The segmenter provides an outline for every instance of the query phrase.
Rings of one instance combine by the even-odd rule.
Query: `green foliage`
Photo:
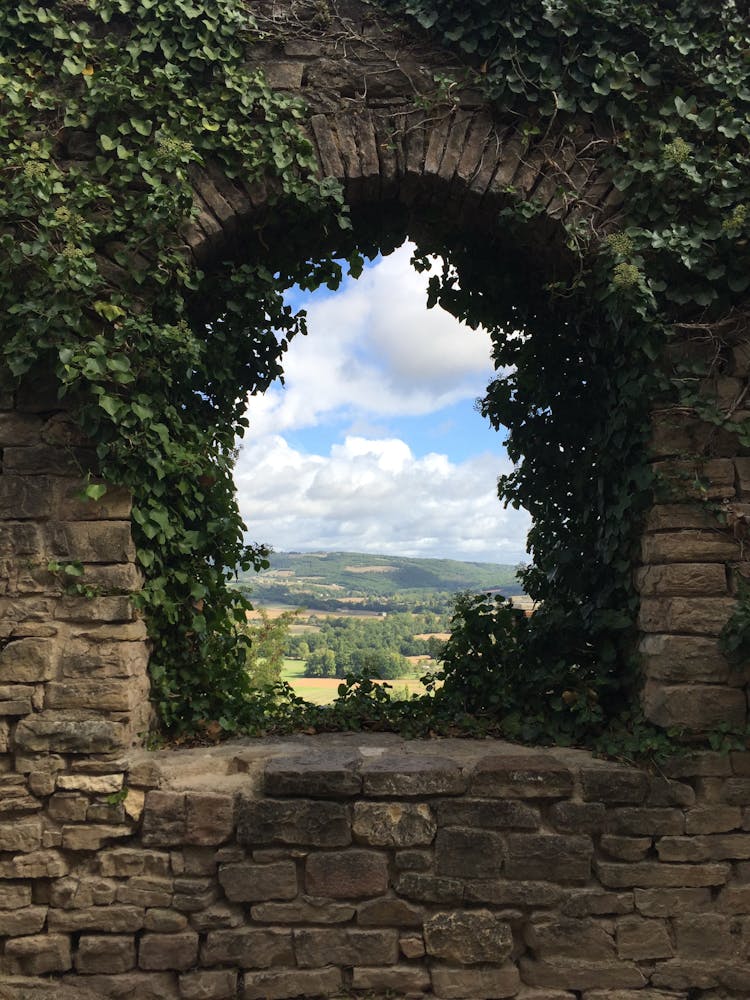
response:
[[[285,653],[289,639],[289,629],[297,616],[297,611],[287,611],[273,618],[264,609],[258,608],[259,619],[240,627],[239,631],[247,637],[247,642],[245,666],[250,678],[251,687],[255,689],[270,686],[279,682],[284,664]]]
[[[323,677],[370,676],[383,679],[395,679],[411,673],[412,667],[406,656],[428,656],[428,641],[414,637],[430,628],[435,616],[395,613],[382,618],[364,619],[355,617],[322,619],[317,632],[305,638],[305,643],[312,647],[305,659],[305,677]],[[301,656],[298,641],[292,639],[287,647],[288,654]]]

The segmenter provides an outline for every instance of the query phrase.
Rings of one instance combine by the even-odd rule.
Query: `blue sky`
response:
[[[488,333],[468,329],[440,309],[426,310],[426,275],[417,274],[409,264],[411,250],[407,245],[388,257],[369,264],[359,280],[347,279],[335,294],[325,289],[307,296],[296,289],[287,296],[293,305],[307,308],[309,336],[295,339],[285,357],[286,383],[249,402],[250,429],[242,444],[236,476],[242,512],[251,538],[285,551],[327,549],[515,563],[525,558],[526,513],[503,509],[495,493],[497,476],[510,468],[502,439],[473,408],[493,374]]]

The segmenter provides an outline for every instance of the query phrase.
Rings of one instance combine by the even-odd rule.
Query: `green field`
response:
[[[298,695],[315,704],[320,705],[329,704],[336,696],[341,680],[336,678],[304,678],[304,660],[285,658],[282,679],[290,684]],[[424,689],[417,677],[405,677],[388,682],[392,687],[392,693],[400,694],[406,687],[409,693],[422,693]]]

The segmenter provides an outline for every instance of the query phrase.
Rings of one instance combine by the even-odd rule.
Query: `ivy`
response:
[[[469,235],[426,224],[415,263],[437,256],[444,268],[431,282],[429,301],[491,331],[498,371],[480,405],[493,426],[510,428],[506,446],[516,468],[499,482],[503,501],[529,509],[534,519],[524,583],[543,609],[527,624],[501,603],[473,597],[459,602],[440,688],[414,702],[392,703],[378,685],[351,679],[329,711],[307,707],[284,686],[252,693],[246,670],[245,603],[228,585],[236,568],[262,567],[268,556],[262,545],[246,546],[232,481],[235,441],[245,431],[245,399],[283,376],[283,355],[292,337],[305,333],[305,318],[285,306],[282,293],[290,284],[335,286],[341,274],[328,251],[343,246],[355,274],[364,255],[398,243],[400,222],[351,233],[338,184],[316,179],[313,153],[299,128],[306,111],[296,100],[272,91],[247,57],[262,35],[241,0],[12,0],[0,15],[0,286],[3,362],[15,378],[50,367],[85,432],[95,441],[102,478],[133,491],[133,534],[146,583],[138,598],[152,635],[152,688],[166,729],[179,732],[218,724],[221,731],[376,725],[418,732],[478,727],[522,738],[591,742],[624,726],[644,744],[655,739],[632,712],[639,670],[633,653],[638,602],[631,578],[642,520],[659,486],[650,470],[648,412],[655,395],[694,406],[704,369],[668,371],[657,363],[691,326],[713,331],[746,306],[750,277],[750,63],[746,13],[739,3],[535,0],[380,0],[380,5],[459,53],[466,67],[461,82],[480,87],[504,120],[517,121],[530,141],[592,127],[623,203],[609,232],[570,223],[566,233],[569,269],[553,274],[534,274],[516,251],[544,208],[509,188],[495,240],[479,248]],[[265,254],[249,234],[243,263],[219,261],[208,275],[188,261],[180,234],[194,212],[191,176],[208,163],[229,176],[267,185],[272,212],[289,222],[286,250]],[[748,598],[743,596],[728,642],[734,651],[747,649]],[[713,421],[750,441],[744,424],[719,413]],[[104,487],[90,481],[86,494],[96,504]],[[326,234],[311,257],[307,233]],[[437,99],[456,90],[441,79]]]

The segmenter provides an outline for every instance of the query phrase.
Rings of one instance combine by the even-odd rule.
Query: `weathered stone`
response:
[[[403,847],[430,844],[434,838],[436,830],[436,822],[430,806],[425,803],[414,804],[401,802],[379,803],[358,802],[354,804],[353,833],[356,841],[373,846]]]
[[[185,827],[185,844],[212,846],[224,843],[232,836],[234,828],[234,801],[231,796],[214,794],[189,792],[186,796]]]
[[[599,833],[605,827],[606,807],[602,802],[588,802],[582,803],[565,801],[555,803],[550,807],[549,815],[552,823],[558,831],[566,833]]]
[[[188,926],[188,918],[182,913],[167,908],[153,907],[146,910],[144,918],[144,930],[169,934],[185,930]]]
[[[593,848],[590,838],[585,836],[564,835],[509,834],[506,839],[508,851],[505,871],[507,878],[525,880],[540,879],[563,883],[580,884],[589,879]]]
[[[104,997],[108,1000],[180,1000],[173,973],[136,971],[111,975],[90,974],[83,984],[78,974],[65,977],[64,981],[70,983],[75,991],[70,1000],[99,1000]],[[87,987],[87,993],[83,993],[83,986]]]
[[[424,992],[430,988],[430,975],[426,968],[410,965],[397,966],[385,968],[376,968],[356,967],[353,971],[352,988],[356,990],[373,990],[391,992],[399,995]]]
[[[283,862],[267,865],[258,865],[245,862],[220,866],[218,878],[228,899],[237,902],[255,902],[269,900],[287,900],[294,899],[298,892],[296,868],[293,862]]]
[[[30,906],[32,902],[32,892],[30,884],[12,884],[0,882],[0,909],[8,910]]]
[[[632,959],[638,961],[671,958],[674,953],[666,923],[660,920],[649,920],[634,915],[617,919],[617,949],[619,957],[623,959]]]
[[[684,809],[693,806],[696,800],[696,794],[692,786],[684,782],[675,781],[663,776],[651,777],[649,794],[644,805],[648,807],[659,807],[678,806]]]
[[[638,804],[644,801],[649,791],[649,779],[647,774],[636,769],[611,766],[593,768],[582,768],[580,774],[583,797],[585,801],[591,801],[618,804]]]
[[[173,883],[171,879],[158,878],[151,876],[134,876],[126,883],[119,886],[117,890],[117,901],[122,904],[149,907],[169,907],[173,899]]]
[[[62,845],[65,849],[75,851],[97,851],[109,841],[116,839],[130,838],[134,832],[130,826],[87,825],[85,826],[64,826],[62,833]]]
[[[498,916],[488,911],[466,911],[440,912],[426,918],[423,929],[426,951],[430,956],[467,965],[487,962],[500,963],[510,956],[513,946],[513,938],[509,924]]]
[[[90,931],[108,933],[134,933],[143,927],[144,915],[143,910],[137,907],[120,905],[96,906],[81,909],[63,910],[51,909],[48,914],[48,926],[50,930],[71,933],[82,931]]]
[[[0,652],[0,678],[7,682],[30,683],[47,681],[53,677],[55,669],[57,650],[54,642],[48,639],[24,638],[9,642]]]
[[[64,972],[71,968],[72,964],[69,937],[60,934],[48,933],[43,935],[22,937],[7,941],[5,947],[5,956],[11,968],[7,971],[33,976]]]
[[[72,559],[87,563],[118,563],[134,562],[135,550],[128,521],[108,521],[101,523],[92,522],[78,523],[58,523],[53,526],[48,535],[49,554],[60,559]]]
[[[215,878],[180,877],[175,879],[172,907],[177,910],[190,913],[203,910],[217,900],[221,894]]]
[[[133,847],[117,847],[103,850],[99,854],[97,860],[101,874],[107,876],[128,878],[133,876],[146,875],[161,877],[167,876],[170,871],[170,859],[168,853]]]
[[[264,772],[264,791],[267,796],[293,796],[307,798],[324,798],[328,799],[347,798],[360,794],[362,787],[362,779],[354,769],[359,759],[357,755],[342,754],[329,757],[295,758],[284,757],[272,760],[267,763]]]
[[[50,887],[49,894],[49,902],[52,907],[66,909],[85,909],[98,906],[107,906],[115,902],[117,891],[117,883],[111,880],[84,875],[80,877],[72,876],[56,880]]]
[[[607,816],[607,831],[621,835],[630,836],[680,836],[684,831],[684,815],[681,810],[666,808],[647,808],[621,808],[610,810]]]
[[[180,974],[179,981],[180,997],[184,1000],[234,1000],[238,995],[238,973],[233,970],[201,970],[193,972]]]
[[[236,905],[221,902],[211,904],[204,909],[190,914],[190,925],[196,930],[202,933],[210,930],[235,928],[242,925],[245,921],[243,910]]]
[[[338,903],[332,903],[328,900],[303,895],[292,903],[265,903],[252,907],[251,916],[254,921],[281,924],[309,923],[318,924],[346,923],[352,920],[356,912],[353,905]]]
[[[363,791],[366,796],[387,797],[418,797],[434,795],[457,795],[466,792],[467,780],[459,766],[447,758],[420,756],[384,756],[365,763],[362,769]]]
[[[18,724],[15,735],[16,746],[22,750],[39,752],[50,751],[64,753],[79,753],[83,754],[107,752],[121,749],[129,743],[128,731],[121,723],[93,716],[87,713],[54,710],[42,712],[26,718]]]
[[[166,846],[182,844],[186,837],[186,813],[185,794],[171,791],[149,791],[146,796],[143,818],[142,839],[145,846]]]
[[[249,972],[245,974],[242,1000],[282,1000],[299,997],[333,996],[339,994],[342,984],[342,970],[330,966],[324,969],[296,970],[286,970],[266,972]]]
[[[42,824],[41,819],[36,817],[26,819],[0,823],[0,851],[7,852],[30,852],[38,850],[41,846],[42,834]]]
[[[307,893],[336,899],[359,898],[382,894],[388,888],[388,872],[386,856],[373,851],[354,849],[344,852],[329,854],[318,853],[308,856],[305,867],[305,885]]]
[[[609,963],[560,958],[552,962],[540,961],[522,957],[520,961],[521,972],[524,983],[533,986],[551,987],[574,990],[617,988],[640,990],[647,983],[644,975],[634,964],[622,961]]]
[[[382,898],[361,904],[357,907],[357,923],[361,926],[400,927],[418,927],[422,925],[423,919],[422,911],[403,900],[395,898]]]
[[[605,928],[591,920],[552,917],[525,926],[524,935],[526,943],[538,957],[543,959],[559,957],[580,958],[583,954],[587,961],[615,960],[615,949],[613,937]]]
[[[125,712],[131,708],[132,686],[124,679],[102,679],[94,680],[75,680],[50,683],[46,685],[44,706],[48,709],[64,709],[77,708],[96,709],[102,711]]]
[[[722,563],[673,563],[662,565],[646,565],[637,570],[635,575],[636,585],[643,596],[705,596],[709,595],[726,596],[727,588],[726,574]]]
[[[742,921],[734,916],[712,913],[677,915],[672,920],[674,930],[677,954],[694,961],[698,956],[713,960],[719,957],[730,957],[736,954],[740,945],[742,934]]]
[[[736,806],[750,804],[750,778],[740,777],[732,777],[727,780],[723,787],[722,800],[730,805]]]
[[[401,895],[420,902],[441,903],[459,902],[463,899],[464,887],[462,880],[451,878],[444,878],[417,873],[407,872],[399,876],[396,885],[397,892]]]
[[[465,878],[490,878],[500,874],[503,868],[505,849],[504,841],[499,834],[486,830],[476,830],[453,827],[440,830],[436,842],[437,875]]]
[[[472,795],[505,798],[561,798],[571,795],[573,786],[573,778],[570,770],[551,756],[539,754],[511,755],[486,756],[477,764],[471,778],[470,791]]]
[[[26,906],[21,908],[7,909],[0,909],[0,937],[6,937],[10,938],[36,934],[42,930],[46,919],[47,911],[47,906]]]
[[[348,846],[351,842],[351,828],[348,808],[340,803],[302,800],[288,801],[259,800],[242,796],[238,809],[237,838],[240,844],[258,845],[276,843],[325,847],[335,847]]]
[[[722,889],[717,898],[716,903],[716,909],[723,913],[734,914],[750,914],[750,885],[731,885]]]
[[[721,652],[715,639],[702,636],[648,634],[643,636],[639,645],[639,651],[643,659],[644,671],[649,678],[671,684],[702,683],[726,683],[738,675],[731,667]]]
[[[707,888],[676,888],[672,889],[636,889],[634,895],[636,909],[646,917],[668,917],[691,911],[702,912],[710,908],[711,902],[711,890]]]
[[[438,825],[495,829],[515,829],[536,830],[540,823],[540,817],[538,809],[523,802],[515,800],[500,800],[496,799],[478,800],[455,799],[438,802],[437,809]]]
[[[355,966],[367,963],[377,965],[394,965],[398,960],[398,933],[394,930],[324,929],[306,929],[294,929],[294,948],[297,959],[297,965],[301,968],[313,968],[331,964],[341,966]]]
[[[433,855],[432,851],[422,850],[404,850],[396,852],[394,859],[394,864],[397,871],[404,871],[427,872],[432,869]]]
[[[463,897],[467,903],[488,903],[497,906],[555,906],[568,897],[565,889],[547,882],[523,881],[514,882],[502,879],[473,880],[465,883]]]
[[[596,860],[595,871],[604,886],[612,888],[693,888],[726,884],[731,866],[725,864],[715,863],[699,865],[681,865],[647,862],[628,864],[611,863]]]
[[[594,915],[598,916],[631,913],[634,908],[633,893],[629,892],[615,893],[596,890],[577,891],[564,901],[561,907],[562,915],[579,918]]]
[[[201,948],[201,964],[206,966],[217,965],[234,965],[244,969],[260,969],[278,966],[294,966],[295,960],[292,945],[292,931],[280,929],[260,929],[240,927],[235,929],[225,929],[210,931],[205,942]],[[335,960],[327,958],[318,965],[327,964]]]
[[[694,731],[710,730],[725,724],[739,729],[745,724],[747,709],[744,693],[740,690],[724,686],[696,684],[672,686],[648,682],[643,691],[643,707],[647,718],[656,725],[666,728],[675,726]]]
[[[68,865],[64,858],[55,850],[41,850],[15,856],[11,860],[0,861],[0,879],[25,879],[58,878],[68,874]]]
[[[197,964],[199,940],[198,934],[192,931],[184,931],[174,934],[144,934],[139,944],[138,962],[141,969],[160,971],[167,970],[185,971]]]
[[[436,966],[431,969],[432,988],[435,996],[443,1000],[500,1000],[507,997],[515,997],[521,986],[518,970],[514,966],[510,965],[504,968],[459,969],[441,966]]]
[[[626,861],[642,861],[652,846],[652,837],[631,837],[605,834],[601,837],[600,846],[605,853],[616,859]]]
[[[80,974],[109,974],[126,972],[135,967],[136,961],[135,940],[131,937],[124,937],[113,935],[81,935],[74,961],[75,967]]]

